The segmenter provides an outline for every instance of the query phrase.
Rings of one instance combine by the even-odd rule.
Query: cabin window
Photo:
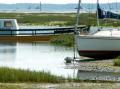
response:
[[[8,28],[12,27],[12,22],[10,21],[4,21],[4,27]]]

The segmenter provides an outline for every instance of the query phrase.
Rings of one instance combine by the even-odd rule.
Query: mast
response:
[[[97,0],[97,24],[99,28],[100,24],[99,19],[98,13],[99,15],[98,10],[99,0]]]
[[[41,0],[39,6],[40,11],[42,11],[42,7]]]
[[[74,39],[74,49],[73,47],[74,55],[74,59],[76,59],[76,51],[75,53],[76,47],[75,41],[77,30],[77,29],[79,22],[79,15],[81,6],[80,3],[81,5],[81,0],[79,0],[77,9],[76,20],[75,26]]]
[[[79,0],[78,5],[76,18],[75,29],[75,33],[77,31],[77,27],[79,23],[79,15],[81,6],[80,3],[81,5],[81,0]]]

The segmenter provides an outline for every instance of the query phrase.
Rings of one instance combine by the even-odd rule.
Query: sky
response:
[[[78,3],[78,0],[0,0],[0,3],[9,3],[7,4],[16,3],[39,3],[41,1],[43,3],[57,4],[61,4],[72,3]],[[99,0],[100,3],[104,3],[117,2],[115,1],[120,2],[120,0]],[[82,0],[82,3],[96,3],[97,0]]]

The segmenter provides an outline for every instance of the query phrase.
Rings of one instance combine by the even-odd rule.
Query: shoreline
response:
[[[97,89],[119,89],[120,85],[120,83],[83,83],[85,82],[79,83],[74,83],[70,82],[72,83],[57,84],[51,84],[47,83],[47,84],[42,83],[44,84],[40,84],[36,83],[38,84],[32,83],[0,83],[0,87],[3,89],[94,89],[92,88]]]
[[[74,65],[66,67],[69,69],[69,68],[72,69],[77,69],[83,71],[88,71],[101,72],[109,72],[120,73],[120,67],[114,66],[113,64],[113,60],[115,59],[110,59],[106,60],[102,60],[90,61],[86,62],[88,61],[82,62],[84,61],[80,62],[77,62],[75,65],[74,67]]]
[[[116,82],[120,82],[120,67],[113,66],[113,61],[112,59],[110,60],[103,60],[89,61],[79,62],[74,64],[74,65],[72,64],[67,66],[66,69],[72,69],[77,70],[77,74],[76,75],[78,76],[75,76],[79,79],[77,80],[90,81],[88,80],[93,81],[97,81],[95,82],[100,81],[107,81]]]

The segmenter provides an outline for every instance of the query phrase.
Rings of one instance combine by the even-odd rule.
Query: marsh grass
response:
[[[52,44],[56,45],[69,46],[69,47],[73,46],[74,42],[74,35],[72,34],[60,34],[62,35],[58,35],[52,38],[50,41]]]
[[[14,18],[12,19],[17,19],[18,23],[21,24],[36,25],[51,26],[74,26],[76,21],[75,22],[76,18],[76,13],[0,13],[0,18],[10,19]],[[96,18],[96,14],[94,13],[81,13],[80,16],[80,20],[79,24],[84,25],[88,25],[97,26]],[[120,26],[120,22],[119,20],[103,19],[105,20],[100,20],[100,25],[103,26],[112,26],[116,27]]]
[[[60,13],[0,13],[0,18],[9,19],[17,19],[18,23],[21,24],[27,24],[31,25],[29,24],[40,25],[55,26],[65,26],[66,25],[68,21],[74,21],[74,17],[71,17],[71,15],[75,15],[74,16],[76,15],[71,13],[67,14],[66,12],[66,14],[62,13],[64,14]]]
[[[0,85],[0,89],[24,89],[20,86],[15,84],[13,85],[1,84]]]
[[[15,69],[3,67],[1,68],[0,69],[0,82],[5,83],[6,83],[10,82],[8,83],[12,82],[10,83],[18,82],[30,82],[45,83],[58,83],[62,82],[63,78],[58,76],[52,75],[51,73],[42,71],[43,72],[31,71],[29,70]]]
[[[116,57],[113,61],[114,66],[120,66],[120,56]]]

